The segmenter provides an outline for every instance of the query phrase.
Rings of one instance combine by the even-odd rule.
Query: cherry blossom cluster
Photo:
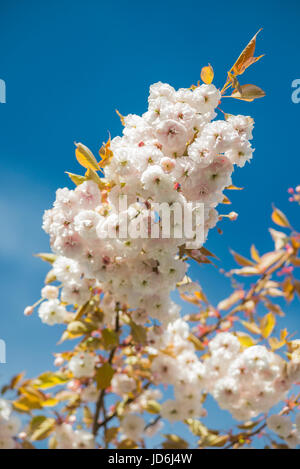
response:
[[[209,348],[211,355],[205,362],[205,389],[212,394],[222,409],[229,410],[236,420],[245,420],[253,418],[263,412],[267,412],[276,404],[283,399],[294,381],[295,376],[288,377],[286,373],[286,363],[279,355],[267,350],[266,346],[256,345],[241,350],[240,343],[237,337],[230,333],[219,333],[209,342]]]
[[[216,400],[221,408],[229,411],[236,420],[248,420],[268,411],[279,402],[284,399],[292,384],[298,380],[300,376],[299,360],[294,357],[288,365],[280,356],[270,351],[264,346],[252,346],[242,349],[238,338],[231,333],[223,332],[216,335],[209,343],[210,356],[202,362],[198,357],[193,344],[188,338],[190,333],[188,323],[179,318],[164,330],[159,327],[152,328],[148,334],[149,346],[148,353],[155,356],[152,363],[152,373],[155,382],[174,386],[174,400],[166,400],[161,407],[161,415],[169,421],[175,421],[204,416],[205,412],[201,405],[203,391],[210,393]]]
[[[275,415],[270,416],[267,420],[267,425],[270,430],[277,434],[280,438],[284,440],[290,448],[294,448],[300,444],[300,414],[297,414],[294,425],[289,416],[281,415]]]
[[[171,422],[183,420],[189,418],[195,418],[203,416],[203,411],[201,403],[205,380],[205,366],[199,359],[196,353],[194,345],[188,339],[190,333],[188,323],[181,319],[177,319],[164,330],[159,327],[155,327],[148,332],[148,340],[150,345],[148,351],[150,355],[156,355],[153,360],[151,369],[154,381],[157,385],[161,383],[174,386],[174,398],[163,402],[161,409],[161,416]]]
[[[252,137],[253,120],[249,117],[226,115],[226,120],[214,120],[221,93],[214,85],[203,85],[190,89],[176,90],[169,85],[158,82],[150,87],[148,111],[141,116],[129,115],[124,118],[123,136],[114,138],[109,145],[113,155],[104,169],[104,179],[110,189],[105,197],[94,180],[87,180],[72,190],[66,188],[58,189],[53,208],[45,212],[43,228],[49,234],[52,250],[59,256],[54,267],[58,279],[62,281],[61,301],[81,306],[88,298],[92,288],[99,285],[117,301],[140,311],[140,317],[151,317],[166,324],[178,317],[178,308],[170,299],[170,293],[182,279],[187,269],[186,263],[178,257],[178,248],[183,245],[195,249],[200,248],[203,243],[182,233],[179,237],[163,238],[154,205],[164,203],[171,207],[176,203],[192,215],[198,210],[191,202],[204,205],[203,240],[218,220],[217,205],[224,199],[223,190],[230,185],[234,165],[242,166],[251,159],[253,150],[249,141]],[[56,299],[51,298],[40,308],[40,317],[46,323],[62,322],[65,312]],[[144,229],[138,238],[129,235],[139,226],[148,227],[150,223],[159,225],[159,234],[157,238],[146,237]],[[126,222],[129,230],[126,237],[119,236]],[[124,200],[126,195],[126,210],[120,209],[120,200]],[[117,236],[106,236],[112,226]]]
[[[14,438],[20,430],[21,424],[20,420],[16,416],[12,415],[12,407],[10,403],[6,400],[0,398],[0,449],[14,449],[16,445]]]
[[[71,423],[63,423],[56,426],[56,431],[55,429],[54,435],[56,442],[56,449],[95,449],[95,444],[93,435],[89,432],[83,430],[73,429]]]

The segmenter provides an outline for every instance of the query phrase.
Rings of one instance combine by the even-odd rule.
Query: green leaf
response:
[[[135,343],[142,345],[146,345],[147,343],[147,331],[145,327],[138,325],[131,320],[130,322],[131,332],[132,337]]]
[[[146,402],[148,403],[147,404],[145,410],[150,413],[155,414],[159,414],[161,409],[161,405],[156,401],[154,400],[150,400]]]
[[[89,328],[84,322],[80,321],[72,321],[72,322],[68,324],[67,330],[71,335],[75,336],[79,336],[84,334],[88,332],[89,330]]]
[[[48,418],[44,416],[40,415],[41,416],[35,416],[31,421],[29,425],[29,435],[30,437],[33,441],[37,441],[42,440],[48,437],[54,429],[55,427],[55,419],[53,418]]]
[[[103,339],[105,349],[108,350],[114,347],[118,344],[118,337],[117,333],[113,330],[108,328],[104,328],[106,329],[103,329],[101,334]]]

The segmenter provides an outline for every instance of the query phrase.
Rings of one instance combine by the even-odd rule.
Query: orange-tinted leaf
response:
[[[109,138],[107,142],[103,144],[104,145],[100,148],[99,153],[101,160],[99,163],[99,165],[101,168],[105,166],[110,163],[112,156],[113,158],[113,153],[110,148],[111,139]]]
[[[239,75],[243,74],[246,69],[251,65],[264,56],[262,55],[258,57],[254,57],[254,55],[256,44],[256,38],[261,29],[254,35],[254,36],[242,52],[233,66],[231,70],[235,75]]]
[[[235,260],[239,265],[244,266],[254,266],[254,263],[246,258],[237,253],[232,250],[231,249],[231,254],[232,254]]]
[[[273,222],[280,226],[287,228],[290,228],[290,224],[287,218],[282,211],[281,211],[274,206],[273,207],[272,218]]]
[[[209,63],[209,65],[202,68],[201,73],[201,77],[202,81],[206,84],[211,84],[213,80],[214,76],[214,72],[212,67]]]
[[[282,347],[286,344],[286,338],[288,334],[287,330],[285,329],[283,330],[281,330],[280,336],[280,340],[276,339],[278,338],[272,338],[274,337],[269,338],[269,344],[273,351],[277,350]]]
[[[117,109],[116,112],[120,119],[123,126],[125,126],[125,122],[124,117]]]
[[[238,187],[234,185],[230,184],[232,185],[227,186],[226,189],[229,190],[242,190],[245,188],[241,187]]]
[[[250,250],[251,256],[254,261],[258,262],[260,261],[260,257],[258,252],[254,245],[252,245]]]

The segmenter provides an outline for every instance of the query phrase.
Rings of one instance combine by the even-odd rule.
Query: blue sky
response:
[[[222,87],[228,70],[248,41],[260,27],[264,28],[258,39],[257,52],[267,55],[241,77],[241,83],[255,83],[268,93],[265,98],[252,103],[224,100],[222,107],[225,112],[249,114],[255,119],[254,144],[256,149],[252,163],[235,172],[234,183],[246,189],[230,194],[233,204],[229,209],[239,212],[239,220],[220,224],[225,234],[211,233],[207,246],[221,258],[225,269],[232,266],[229,247],[247,255],[253,241],[261,252],[273,248],[267,230],[270,225],[270,214],[272,202],[288,213],[293,224],[297,225],[297,208],[287,202],[287,188],[299,184],[299,128],[300,106],[291,101],[292,81],[300,77],[299,60],[299,21],[300,5],[297,0],[252,1],[247,4],[239,1],[185,2],[175,0],[131,1],[54,0],[50,2],[1,0],[0,34],[2,47],[0,66],[0,79],[5,80],[7,88],[7,104],[0,104],[1,217],[0,238],[0,268],[1,292],[0,337],[7,342],[7,365],[0,365],[0,384],[22,368],[32,375],[52,366],[51,351],[58,350],[55,345],[61,333],[60,329],[43,326],[37,317],[23,318],[23,308],[38,298],[47,266],[31,254],[48,250],[48,239],[41,229],[42,212],[51,206],[56,188],[71,184],[63,171],[79,172],[80,168],[74,157],[74,140],[83,142],[96,152],[110,132],[113,137],[121,132],[121,126],[115,108],[123,114],[145,112],[148,88],[152,82],[165,81],[176,87],[187,87],[197,82],[202,66],[211,63],[215,71],[215,84]],[[191,276],[198,279],[206,290],[211,301],[218,301],[229,292],[229,284],[211,268],[192,266]],[[286,322],[292,330],[300,330],[299,304],[290,307]],[[216,425],[218,415],[213,410],[211,422]]]

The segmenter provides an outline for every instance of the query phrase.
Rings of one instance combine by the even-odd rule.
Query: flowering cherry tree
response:
[[[225,274],[231,279],[233,292],[216,306],[211,305],[199,284],[188,277],[188,259],[211,265],[215,256],[204,247],[210,230],[225,216],[234,220],[238,214],[220,215],[217,210],[218,204],[230,202],[223,190],[239,189],[232,184],[233,170],[251,160],[253,152],[251,144],[254,123],[252,117],[227,114],[220,108],[228,90],[232,88],[232,98],[251,102],[265,93],[255,85],[241,85],[236,78],[261,57],[254,57],[256,34],[228,73],[225,85],[220,91],[212,83],[215,73],[210,65],[201,69],[202,84],[176,90],[172,86],[159,82],[150,87],[148,110],[142,115],[120,116],[124,128],[122,136],[109,139],[100,150],[100,161],[81,143],[76,143],[76,158],[86,171],[80,175],[67,173],[76,187],[58,189],[53,207],[45,212],[42,228],[49,234],[52,252],[38,255],[52,265],[37,303],[24,309],[29,317],[36,308],[42,322],[50,326],[65,324],[60,342],[71,343],[69,350],[55,354],[56,371],[47,371],[32,380],[18,374],[1,392],[14,395],[13,402],[0,398],[0,448],[32,448],[36,441],[47,439],[50,448],[66,449],[71,448],[85,449],[115,447],[122,449],[144,447],[149,438],[162,430],[164,422],[183,422],[198,439],[197,447],[227,447],[238,448],[251,444],[254,437],[267,432],[271,447],[296,446],[300,440],[300,419],[294,416],[299,397],[288,394],[300,377],[300,341],[292,340],[284,328],[276,338],[276,318],[284,313],[275,300],[280,296],[291,302],[295,293],[300,293],[300,282],[293,277],[293,266],[299,266],[300,235],[291,226],[283,213],[275,207],[271,218],[286,231],[270,230],[275,244],[274,251],[261,256],[253,245],[250,260],[233,252],[238,267]],[[165,237],[155,203],[171,208],[179,205],[190,217],[202,213],[194,228],[201,226],[202,239],[185,235]],[[239,422],[237,429],[218,432],[202,424],[208,393]],[[191,444],[176,434],[162,433],[162,448],[188,448]],[[184,316],[169,294],[177,288],[184,301],[196,305],[196,312]],[[237,276],[255,277],[249,287],[237,281]],[[148,236],[150,226],[156,226],[156,237]],[[273,279],[278,271],[283,277],[283,282]],[[281,410],[275,414],[271,409],[281,403]],[[174,216],[171,220],[171,230],[177,228]],[[29,417],[22,419],[22,427],[17,412]],[[120,209],[121,201],[126,201],[126,208]],[[296,189],[291,199],[298,201]]]

